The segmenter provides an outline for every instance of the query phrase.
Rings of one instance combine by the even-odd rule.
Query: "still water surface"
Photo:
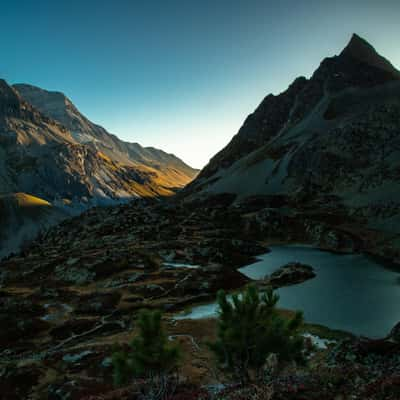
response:
[[[300,246],[270,246],[271,252],[259,257],[260,261],[242,268],[241,272],[253,279],[259,279],[271,273],[281,266],[293,260],[313,266],[317,277],[301,284],[282,288],[278,290],[280,297],[279,307],[295,310],[302,310],[307,322],[322,324],[331,328],[349,331],[359,335],[374,337],[381,337],[387,335],[392,327],[400,320],[400,274],[385,267],[378,262],[364,255],[342,255],[321,251],[310,247]],[[194,319],[215,316],[218,307],[214,303],[196,307],[185,317]]]

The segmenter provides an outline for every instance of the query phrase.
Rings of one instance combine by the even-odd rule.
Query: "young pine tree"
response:
[[[112,359],[114,370],[114,380],[117,386],[128,382],[134,378],[144,378],[143,393],[145,398],[150,399],[162,399],[166,397],[170,389],[170,379],[171,375],[176,369],[178,365],[180,357],[180,352],[178,347],[169,343],[162,326],[162,314],[157,311],[150,311],[144,310],[139,313],[138,324],[139,332],[138,336],[134,338],[130,344],[131,352],[117,351],[113,354]]]
[[[260,377],[269,355],[274,353],[280,363],[294,360],[300,363],[304,362],[303,347],[303,338],[299,335],[298,331],[303,321],[302,313],[297,313],[292,319],[285,319],[279,316],[276,307],[279,297],[270,288],[262,296],[255,286],[250,286],[240,295],[233,295],[231,302],[222,290],[218,294],[219,313],[217,339],[215,343],[211,344],[211,348],[214,352],[221,367],[229,372],[242,384],[249,382],[252,378]]]

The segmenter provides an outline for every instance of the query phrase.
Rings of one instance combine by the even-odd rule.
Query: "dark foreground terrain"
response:
[[[115,343],[128,343],[135,333],[137,311],[143,308],[163,310],[166,328],[171,340],[180,342],[184,350],[184,357],[180,372],[182,384],[176,398],[208,398],[212,385],[227,383],[225,398],[269,398],[238,393],[244,389],[230,388],[232,382],[217,374],[207,343],[215,336],[215,320],[174,320],[173,315],[201,302],[213,301],[219,288],[230,291],[244,287],[250,281],[236,269],[247,264],[257,255],[266,252],[268,243],[281,241],[310,243],[333,251],[377,250],[370,244],[377,240],[372,231],[357,235],[357,229],[330,222],[329,215],[322,216],[303,210],[289,216],[272,208],[268,197],[251,198],[241,203],[234,203],[234,195],[219,195],[202,202],[184,204],[174,200],[160,202],[143,200],[112,208],[95,208],[50,230],[20,254],[11,256],[0,264],[0,392],[3,399],[75,399],[134,398],[134,387],[116,393],[112,383],[111,354]],[[386,396],[399,383],[400,363],[399,345],[394,339],[378,341],[363,340],[315,326],[306,326],[303,330],[335,341],[327,348],[316,350],[307,369],[288,368],[276,381],[274,398],[336,398],[339,393],[362,396],[341,398],[399,398]],[[294,283],[289,276],[287,281],[269,282],[277,286]],[[367,397],[366,393],[382,390],[382,397]],[[198,268],[177,267],[168,263],[187,264]],[[318,226],[318,238],[309,226]],[[354,378],[343,380],[343,373]]]

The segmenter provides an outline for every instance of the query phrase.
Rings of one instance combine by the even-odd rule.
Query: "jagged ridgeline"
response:
[[[0,229],[0,256],[12,249],[16,249],[25,239],[30,239],[35,232],[78,212],[95,205],[113,204],[141,197],[168,196],[173,194],[191,180],[198,172],[173,155],[152,147],[143,147],[136,143],[126,143],[84,117],[64,94],[57,92],[51,92],[29,85],[21,84],[10,86],[4,80],[0,80],[0,193],[4,194],[1,199],[2,205],[2,225]],[[26,216],[26,202],[17,201],[23,196],[34,196],[50,204],[46,213],[38,213],[32,218]]]
[[[366,232],[371,233],[370,238],[377,232],[389,248],[400,248],[400,240],[395,239],[400,233],[400,107],[400,73],[368,43],[357,35],[353,35],[351,41],[339,55],[324,59],[318,68],[309,79],[298,77],[287,90],[278,95],[268,95],[248,118],[227,146],[215,155],[194,181],[185,190],[188,199],[199,198],[215,194],[228,193],[237,195],[237,199],[261,195],[271,207],[284,206],[299,213],[309,210],[322,221],[331,221],[337,226],[347,224],[351,234],[366,239]],[[310,218],[310,212],[305,217]]]

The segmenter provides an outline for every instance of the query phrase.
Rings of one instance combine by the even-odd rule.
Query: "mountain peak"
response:
[[[13,88],[17,90],[22,96],[26,98],[28,102],[32,102],[32,100],[36,98],[45,99],[48,101],[56,102],[62,106],[72,105],[71,101],[63,92],[57,91],[49,91],[33,85],[24,83],[18,83],[13,85]]]
[[[353,33],[351,38],[347,46],[347,48],[352,49],[356,49],[360,47],[366,47],[371,50],[374,51],[375,51],[373,47],[368,41],[357,34],[355,33]]]
[[[348,44],[340,54],[341,57],[349,57],[374,67],[391,73],[396,77],[400,78],[400,72],[386,59],[380,55],[370,43],[363,38],[358,35],[354,33],[351,38]]]
[[[12,88],[12,87],[8,85],[8,84],[4,79],[0,79],[0,96],[2,99],[7,98],[17,98],[17,94],[16,93]]]

